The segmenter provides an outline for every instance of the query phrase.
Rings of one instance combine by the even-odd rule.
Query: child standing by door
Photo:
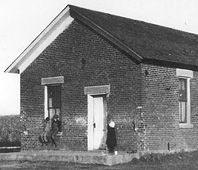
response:
[[[115,129],[115,122],[111,119],[113,118],[111,118],[108,124],[107,129],[107,138],[106,142],[108,150],[110,154],[114,154],[114,149],[117,144]]]

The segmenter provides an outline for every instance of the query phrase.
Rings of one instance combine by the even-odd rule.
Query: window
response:
[[[176,72],[179,80],[179,88],[178,86],[179,94],[179,127],[182,128],[191,128],[194,126],[191,123],[191,118],[190,101],[190,78],[194,77],[193,76],[193,72],[189,70],[179,69],[178,68]]]
[[[52,119],[54,115],[58,115],[59,116],[59,120],[61,120],[61,85],[50,85],[52,86],[47,86],[48,102],[48,116],[50,119],[50,120]]]
[[[187,79],[181,78],[179,78],[179,119],[180,123],[187,123]]]
[[[55,114],[59,116],[59,118],[60,122],[62,118],[61,113],[61,84],[65,83],[64,82],[64,76],[57,76],[55,77],[51,77],[41,78],[41,85],[45,86],[44,87],[44,118],[49,117],[51,122],[51,120]],[[58,131],[61,131],[61,127],[60,130]],[[62,134],[62,131],[61,133],[58,134]]]

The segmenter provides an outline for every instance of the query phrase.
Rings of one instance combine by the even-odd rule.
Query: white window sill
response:
[[[179,128],[183,129],[187,128],[185,129],[189,128],[193,128],[193,124],[187,123],[180,123],[179,126]]]

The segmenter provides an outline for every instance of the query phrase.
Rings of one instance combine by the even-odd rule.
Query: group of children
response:
[[[59,131],[61,131],[61,122],[62,121],[58,120],[58,115],[54,115],[50,126],[50,121],[49,117],[46,118],[43,123],[44,125],[43,133],[40,135],[39,139],[42,144],[42,147],[44,143],[45,144],[47,145],[49,143],[53,143],[51,144],[57,146],[56,136]]]
[[[58,121],[58,115],[54,115],[52,120],[51,127],[50,124],[50,120],[48,116],[44,121],[44,128],[43,132],[40,136],[41,139],[40,140],[43,146],[44,142],[46,145],[51,142],[53,146],[53,143],[56,147],[57,145],[56,136],[59,131],[61,131],[61,123],[59,119]],[[110,154],[114,154],[114,149],[117,144],[115,128],[115,124],[113,120],[111,119],[110,118],[108,123],[107,130],[107,136],[106,143],[108,150]]]

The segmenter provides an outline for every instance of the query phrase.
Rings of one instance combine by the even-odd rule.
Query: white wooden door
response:
[[[93,99],[93,149],[99,149],[99,148],[104,141],[103,142],[104,138],[104,108],[103,97],[101,96],[94,96]]]

